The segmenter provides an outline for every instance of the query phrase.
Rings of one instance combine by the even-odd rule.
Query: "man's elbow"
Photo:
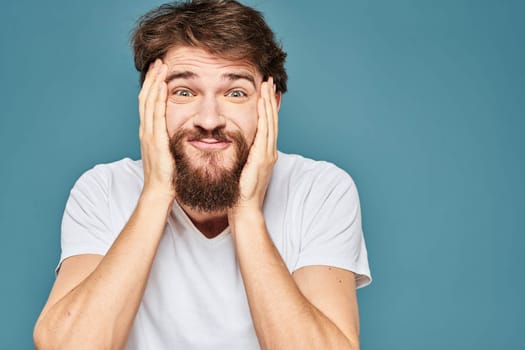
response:
[[[33,340],[36,350],[46,350],[75,349],[79,349],[78,344],[71,344],[72,339],[71,336],[65,336],[70,332],[62,330],[56,328],[55,325],[49,324],[49,320],[45,318],[39,318],[35,325],[33,332]]]
[[[50,343],[50,336],[48,331],[43,323],[43,322],[40,317],[37,321],[33,330],[33,341],[36,349],[39,350],[52,349],[53,347]]]
[[[346,340],[346,341],[348,345],[345,349],[354,350],[360,350],[360,344],[359,337],[358,335],[356,336],[345,336]]]
[[[36,322],[33,332],[33,342],[37,350],[66,350],[73,349],[77,350],[90,349],[120,349],[124,348],[125,343],[121,337],[115,337],[115,333],[111,331],[110,326],[104,329],[91,327],[82,327],[81,331],[74,322],[62,323],[54,323],[48,319],[42,318]]]
[[[349,349],[354,350],[360,350],[360,344],[358,339],[356,340],[350,340],[350,345]]]

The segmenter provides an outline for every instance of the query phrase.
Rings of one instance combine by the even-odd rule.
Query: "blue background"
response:
[[[524,349],[525,241],[524,235],[525,65],[525,1],[335,1],[323,6],[319,1],[256,0],[247,2],[262,10],[288,52],[289,93],[285,95],[280,115],[280,150],[332,161],[351,173],[360,191],[365,232],[374,284],[359,291],[363,349]],[[2,153],[0,177],[0,228],[3,241],[0,262],[2,272],[0,334],[0,349],[32,349],[32,327],[48,295],[59,256],[59,226],[67,195],[77,176],[95,164],[139,155],[137,110],[138,76],[133,68],[127,37],[137,17],[161,2],[134,0],[49,1],[23,0],[3,2],[0,13],[0,149]]]

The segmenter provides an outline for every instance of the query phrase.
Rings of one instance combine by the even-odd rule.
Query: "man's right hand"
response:
[[[154,193],[157,195],[167,195],[173,200],[175,196],[175,190],[173,184],[175,164],[169,149],[169,137],[166,126],[166,113],[167,85],[165,81],[167,73],[167,66],[158,58],[150,67],[145,78],[142,88],[139,94],[139,105],[140,123],[139,134],[144,172],[144,184],[143,193]]]

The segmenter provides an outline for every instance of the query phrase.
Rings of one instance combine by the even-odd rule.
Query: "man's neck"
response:
[[[227,210],[215,212],[204,212],[196,210],[184,205],[179,202],[180,207],[182,208],[187,215],[198,230],[206,237],[210,239],[215,237],[219,235],[228,225]]]

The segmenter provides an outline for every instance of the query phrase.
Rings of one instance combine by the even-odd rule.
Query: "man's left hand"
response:
[[[261,210],[273,167],[277,159],[278,110],[278,105],[273,78],[271,76],[268,81],[261,83],[261,95],[258,102],[258,118],[257,131],[246,163],[241,174],[239,186],[240,188],[240,195],[237,203],[228,213],[230,218],[234,218],[236,214],[245,209],[257,210]]]

